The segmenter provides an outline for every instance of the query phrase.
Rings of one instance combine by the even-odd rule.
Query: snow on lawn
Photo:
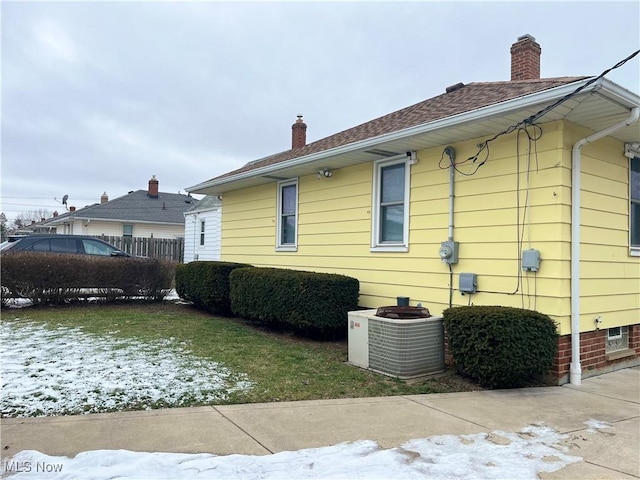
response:
[[[49,329],[40,324],[21,321],[2,321],[0,325],[0,339],[2,362],[2,390],[0,394],[0,410],[3,417],[36,416],[104,412],[126,409],[149,409],[156,406],[176,406],[216,402],[227,397],[229,393],[251,388],[251,383],[245,374],[233,372],[221,364],[196,357],[172,339],[154,342],[141,342],[113,337],[88,334],[77,328],[60,327]]]
[[[355,479],[428,478],[537,479],[539,473],[556,471],[582,458],[567,455],[560,443],[566,436],[544,426],[530,426],[517,433],[498,432],[458,436],[443,435],[409,441],[398,448],[382,449],[375,442],[366,440],[332,446],[259,456],[239,455],[218,456],[209,454],[147,453],[118,450],[100,450],[83,452],[73,458],[50,456],[34,451],[21,451],[3,465],[3,472],[21,472],[11,476],[12,480],[42,478],[46,471],[46,480],[65,479],[197,479],[212,478],[235,479],[313,479]]]

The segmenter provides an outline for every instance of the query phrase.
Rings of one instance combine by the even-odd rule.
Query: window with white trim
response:
[[[298,206],[298,179],[284,181],[278,182],[277,203],[277,229],[276,250],[281,251],[297,251],[297,245]]]
[[[372,240],[372,251],[408,251],[410,166],[405,155],[400,158],[382,160],[374,163],[374,180]]]
[[[123,224],[123,237],[132,237],[133,235],[133,225],[129,224]]]
[[[200,223],[200,246],[204,246],[205,244],[205,220],[202,220]]]
[[[629,348],[628,330],[628,326],[620,326],[607,329],[607,334],[606,353],[627,349]]]
[[[630,237],[630,248],[640,254],[640,157],[636,156],[630,159],[630,225],[629,229]]]

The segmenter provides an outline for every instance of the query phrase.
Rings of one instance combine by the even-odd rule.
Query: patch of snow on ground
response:
[[[116,411],[128,408],[147,409],[153,406],[178,406],[194,403],[211,403],[227,398],[229,393],[251,388],[251,383],[245,374],[233,372],[223,365],[197,357],[170,340],[154,342],[139,342],[107,336],[90,335],[78,329],[65,327],[50,329],[35,323],[4,321],[0,324],[0,339],[2,362],[2,390],[0,394],[0,410],[3,417],[55,415]]]
[[[520,479],[537,479],[539,473],[556,471],[582,458],[567,455],[559,443],[565,436],[547,427],[533,426],[516,433],[498,432],[456,436],[443,435],[410,441],[397,448],[383,449],[375,442],[368,440],[262,456],[238,455],[219,456],[207,454],[149,453],[120,450],[100,450],[83,452],[73,458],[50,456],[34,451],[22,451],[3,464],[3,472],[20,472],[10,478],[17,480],[42,477],[44,471],[48,480],[90,478],[94,480],[121,479],[188,479],[211,478],[238,479],[254,478],[265,479],[380,479],[401,478],[406,479],[445,478]]]
[[[590,421],[584,422],[588,427],[587,432],[592,433],[596,433],[597,431],[602,429],[613,428],[608,422],[600,421],[591,419]]]

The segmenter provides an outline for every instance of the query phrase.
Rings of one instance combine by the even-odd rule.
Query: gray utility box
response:
[[[459,273],[459,291],[462,293],[467,293],[472,294],[477,292],[477,275],[474,273]]]
[[[535,249],[530,249],[522,251],[522,270],[527,271],[537,272],[540,267],[540,251]]]

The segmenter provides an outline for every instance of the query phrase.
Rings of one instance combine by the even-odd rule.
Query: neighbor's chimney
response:
[[[57,210],[53,212],[53,216],[54,218],[58,216],[59,214]]]
[[[518,80],[531,80],[540,78],[540,64],[541,48],[533,36],[526,34],[517,38],[517,42],[512,45],[510,50],[511,54],[511,81]]]
[[[159,183],[154,174],[150,180],[149,179],[148,186],[148,196],[152,198],[158,198],[158,183]]]
[[[70,212],[75,212],[76,208],[75,206],[70,206],[69,209]]]
[[[108,202],[109,200],[108,196],[105,191],[100,198],[100,203],[103,204]]]
[[[292,149],[303,147],[306,145],[306,134],[307,126],[304,122],[301,115],[297,115],[297,120],[292,126]]]

